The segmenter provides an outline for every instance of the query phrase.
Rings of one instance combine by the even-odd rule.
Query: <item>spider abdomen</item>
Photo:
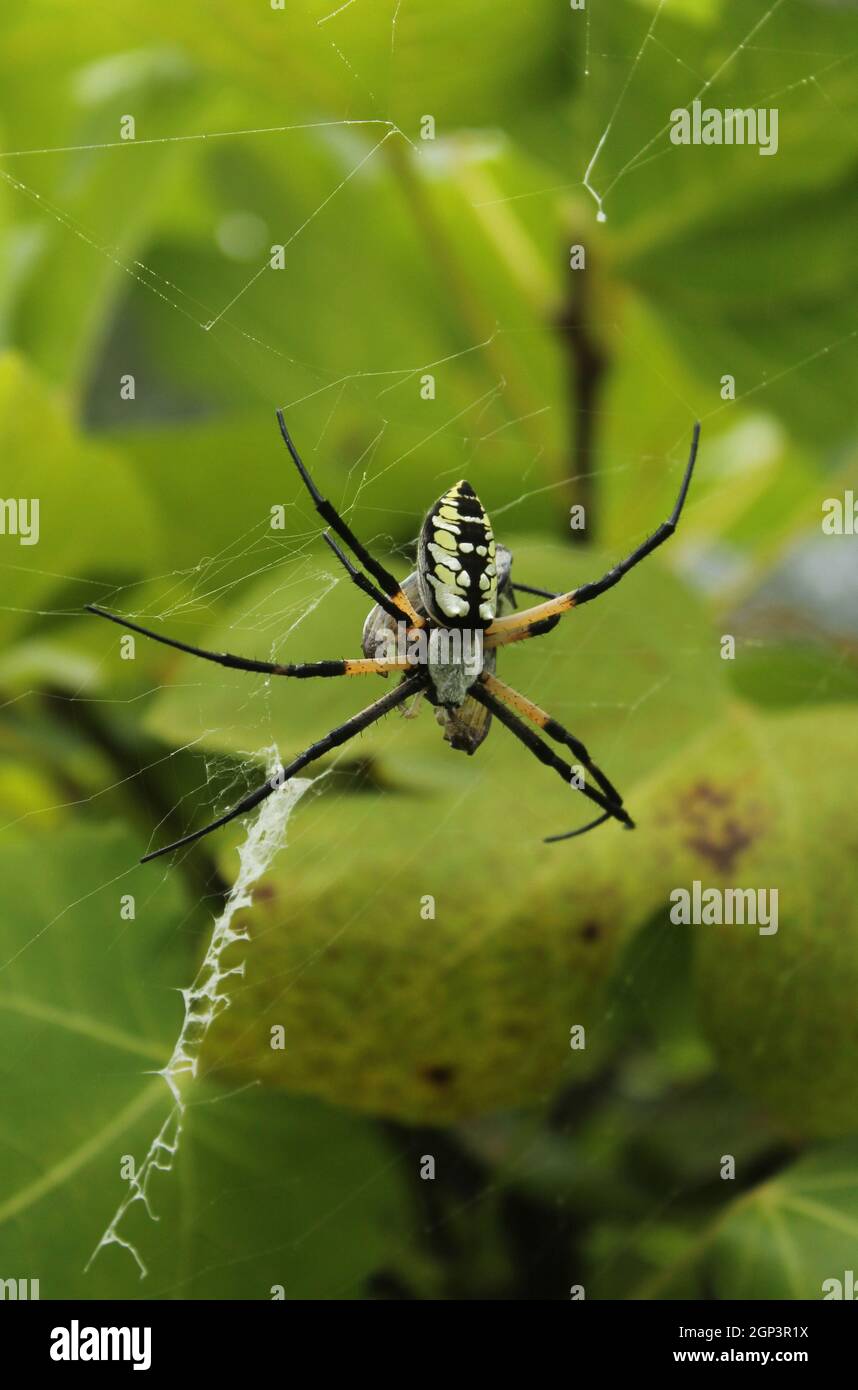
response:
[[[418,544],[418,579],[422,601],[427,612],[441,625],[446,627],[484,629],[494,621],[497,608],[497,587],[496,547],[490,520],[470,484],[461,479],[434,504],[423,523]]]

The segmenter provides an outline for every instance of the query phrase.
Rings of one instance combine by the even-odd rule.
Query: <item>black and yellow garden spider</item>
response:
[[[472,487],[463,480],[451,487],[430,509],[419,536],[416,571],[401,583],[372,556],[330,502],[321,496],[291,439],[281,411],[277,412],[281,433],[318,513],[352,552],[363,569],[358,569],[326,530],[323,536],[354,583],[376,603],[364,625],[362,658],[285,665],[208,651],[163,635],[93,604],[88,611],[178,650],[233,669],[296,678],[402,674],[397,686],[310,746],[214,822],[144,856],[143,863],[188,845],[255,808],[294,775],[412,698],[428,697],[452,747],[473,754],[484,740],[494,715],[536,758],[601,809],[601,815],[575,830],[548,837],[548,843],[574,838],[613,818],[631,830],[634,825],[617,790],[592,760],[583,743],[537,705],[501,681],[495,674],[497,648],[548,633],[567,611],[598,598],[674,533],[690,486],[701,428],[695,423],[688,461],[673,513],[637,549],[598,580],[559,595],[511,581],[511,553],[495,541],[490,522]],[[572,752],[577,765],[563,761],[529,724]],[[522,611],[515,607],[516,591],[536,596],[544,601]]]

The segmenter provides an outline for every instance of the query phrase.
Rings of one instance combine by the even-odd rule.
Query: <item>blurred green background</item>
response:
[[[858,178],[858,14],[826,0],[614,0],[579,11],[560,1],[416,0],[109,6],[35,0],[0,17],[0,417],[3,499],[40,499],[39,544],[2,534],[0,625],[0,1278],[39,1278],[43,1297],[286,1298],[569,1298],[801,1298],[853,1267],[858,1224],[858,840],[854,796],[858,725],[858,537],[822,533],[823,502],[858,487],[855,393]],[[190,984],[238,864],[239,824],[173,859],[138,867],[140,854],[208,820],[259,780],[269,746],[291,755],[384,689],[376,682],[273,683],[192,661],[142,638],[125,661],[121,631],[81,614],[97,601],[191,643],[287,661],[357,655],[366,603],[336,567],[275,429],[279,405],[319,483],[379,555],[407,574],[420,516],[449,482],[467,475],[514,553],[518,580],[558,590],[599,575],[670,512],[696,417],[704,421],[699,469],[678,537],[610,595],[503,657],[500,673],[574,729],[621,788],[639,826],[552,846],[542,840],[587,818],[571,793],[497,728],[474,760],[450,752],[430,715],[385,721],[347,748],[305,795],[249,912],[245,971],[205,1042],[174,1168],[149,1186],[156,1226],[137,1202],[122,1227],[150,1271],[114,1246],[83,1268],[124,1193],[122,1156],[142,1157],[171,1104],[162,1079]],[[779,149],[673,147],[668,116],[709,84],[704,102],[779,109]],[[780,929],[674,925],[667,919],[671,888],[704,885],[778,888]],[[587,530],[569,529],[575,503],[586,506]]]

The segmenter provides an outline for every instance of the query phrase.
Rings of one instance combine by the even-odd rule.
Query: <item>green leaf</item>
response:
[[[631,786],[619,773],[626,765],[576,723],[604,767],[619,779],[639,828],[631,835],[612,825],[567,847],[539,845],[545,830],[571,823],[556,787],[494,733],[474,764],[454,762],[433,787],[422,759],[419,790],[409,794],[401,769],[395,789],[357,796],[336,784],[297,814],[288,861],[272,868],[269,891],[250,916],[259,951],[233,1011],[212,1033],[211,1054],[238,1076],[255,1075],[346,1103],[423,1122],[457,1118],[546,1096],[561,1081],[582,1080],[616,1043],[603,988],[629,936],[659,912],[667,937],[691,933],[699,958],[698,978],[704,1020],[725,1069],[789,1133],[839,1134],[855,1129],[858,1094],[852,1067],[857,959],[852,884],[839,873],[849,793],[837,771],[855,757],[855,715],[829,707],[763,721],[741,709],[694,742],[679,742],[670,761]],[[756,926],[681,926],[665,920],[673,891],[702,885],[778,889],[781,925],[775,935],[761,935]],[[623,750],[663,737],[672,720],[653,714],[634,720]],[[264,1041],[271,1021],[303,1040],[293,1052],[273,1054]],[[792,794],[783,795],[790,768],[815,768],[812,802],[797,774]],[[570,1029],[581,1022],[587,1029],[587,1053],[568,1051]],[[421,913],[427,893],[434,898],[436,916],[427,920]]]
[[[179,125],[191,124],[200,107],[193,94],[192,68],[177,52],[148,49],[119,55],[75,73],[76,110],[62,144],[82,147],[67,156],[18,157],[12,168],[22,212],[35,221],[38,251],[19,261],[16,312],[19,339],[45,377],[67,389],[71,398],[79,397],[105,345],[117,304],[146,273],[137,260],[178,180],[186,174],[190,151],[184,143],[157,143],[134,149],[135,140],[151,136],[155,112],[169,104]],[[113,360],[112,392],[118,397],[121,375],[137,371],[135,347],[128,343]],[[125,113],[133,114],[136,138],[121,144],[120,121]],[[155,285],[156,290],[169,298],[167,286]]]
[[[858,1235],[858,1146],[852,1141],[814,1151],[728,1204],[708,1227],[637,1291],[636,1297],[687,1297],[689,1276],[696,1276],[709,1291],[709,1297],[740,1300],[770,1299],[799,1300],[853,1297],[855,1240]]]
[[[702,1019],[726,1071],[763,1105],[789,1135],[837,1136],[858,1130],[858,1081],[852,1061],[858,1036],[858,922],[851,786],[841,770],[851,767],[858,751],[858,730],[853,706],[828,706],[748,724],[712,753],[719,775],[705,783],[697,799],[695,838],[708,864],[704,882],[778,891],[777,933],[762,936],[755,927],[730,925],[689,928],[697,933],[697,977]],[[744,815],[731,809],[739,787],[747,787]]]
[[[731,672],[736,690],[746,699],[771,709],[830,702],[837,703],[858,699],[858,654],[851,643],[796,641],[780,643],[755,642],[753,638],[741,645],[740,656]]]
[[[802,190],[794,194],[776,194],[752,207],[732,201],[692,228],[666,229],[656,244],[624,260],[624,273],[658,305],[674,340],[702,380],[709,383],[709,410],[719,410],[722,375],[734,377],[736,396],[776,411],[807,445],[829,447],[849,437],[853,422],[847,405],[854,362],[853,320],[848,309],[857,288],[854,267],[846,254],[847,232],[858,213],[858,173],[853,169],[822,196],[823,206]],[[773,285],[779,286],[775,308],[770,298]]]
[[[0,847],[0,876],[5,884],[0,919],[0,1080],[6,1104],[0,1127],[0,1239],[7,1268],[17,1276],[38,1279],[42,1298],[152,1297],[268,1299],[274,1284],[284,1285],[286,1298],[343,1298],[364,1293],[369,1276],[396,1263],[409,1220],[393,1156],[364,1123],[313,1103],[292,1101],[273,1092],[226,1096],[213,1085],[191,1087],[181,1147],[172,1174],[157,1173],[149,1189],[156,1224],[136,1205],[119,1233],[134,1244],[150,1273],[144,1282],[129,1251],[110,1245],[85,1274],[84,1266],[126,1191],[119,1165],[126,1154],[139,1163],[171,1107],[166,1083],[148,1073],[166,1063],[183,1015],[178,989],[189,983],[194,964],[186,935],[176,931],[190,908],[175,874],[151,876],[135,866],[135,844],[113,828],[67,830],[49,848],[7,832]],[[122,918],[120,896],[131,892],[136,898],[136,919]]]
[[[119,456],[78,436],[61,405],[22,359],[11,353],[0,357],[0,447],[4,462],[4,497],[15,499],[36,499],[40,513],[36,544],[21,543],[21,526],[16,537],[8,525],[1,541],[5,563],[13,577],[0,617],[0,631],[7,635],[29,626],[59,590],[79,608],[94,598],[93,585],[86,580],[96,571],[140,572],[152,564],[157,548],[147,499]]]

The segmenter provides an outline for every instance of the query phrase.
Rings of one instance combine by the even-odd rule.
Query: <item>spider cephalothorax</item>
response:
[[[354,583],[375,602],[363,628],[363,657],[284,665],[205,650],[163,635],[91,604],[92,612],[174,648],[233,669],[297,678],[400,674],[400,681],[392,690],[313,744],[216,821],[144,856],[145,861],[192,842],[254,808],[310,763],[346,742],[394,708],[428,697],[452,747],[474,754],[486,737],[493,715],[538,759],[599,808],[602,814],[579,829],[547,838],[557,841],[579,835],[612,818],[633,829],[621,796],[590,756],[582,742],[527,697],[506,685],[495,674],[497,648],[546,634],[569,611],[600,596],[673,534],[684,505],[695,463],[700,427],[695,424],[688,462],[673,512],[641,545],[599,579],[559,595],[511,581],[511,553],[495,541],[489,519],[470,484],[460,480],[431,507],[420,532],[416,571],[402,583],[374,558],[329,501],[320,494],[296,450],[279,410],[281,435],[320,515],[353,553],[362,569],[357,568],[327,531],[323,535]],[[544,601],[521,611],[515,607],[516,592],[539,595]],[[577,763],[572,767],[535,730],[571,750]]]

